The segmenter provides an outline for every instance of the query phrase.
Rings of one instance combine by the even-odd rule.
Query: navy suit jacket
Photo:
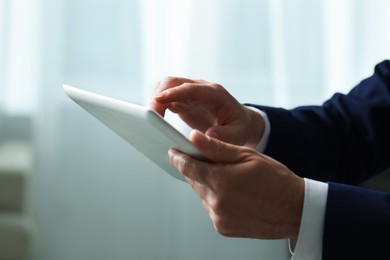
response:
[[[323,238],[323,259],[390,259],[390,194],[370,190],[359,187],[359,184],[390,167],[390,61],[383,61],[375,67],[374,74],[361,82],[346,95],[337,93],[321,106],[304,106],[289,110],[271,107],[257,106],[268,114],[271,125],[271,132],[267,148],[265,153],[283,163],[298,175],[329,183]]]

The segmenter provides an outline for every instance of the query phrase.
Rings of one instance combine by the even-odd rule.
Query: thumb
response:
[[[222,163],[234,163],[240,160],[247,149],[244,147],[238,146],[224,142],[206,135],[201,132],[197,130],[193,130],[191,133],[190,140],[199,151],[207,158],[212,161]]]

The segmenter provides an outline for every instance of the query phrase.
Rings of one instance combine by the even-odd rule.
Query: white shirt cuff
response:
[[[262,153],[265,151],[268,141],[270,133],[271,128],[269,120],[267,114],[263,111],[254,107],[248,106],[246,106],[250,109],[260,114],[262,117],[264,121],[265,125],[265,127],[263,135],[259,143],[256,148],[257,151],[261,153]]]
[[[291,260],[314,260],[322,258],[322,252],[323,230],[325,215],[326,202],[327,200],[328,185],[329,184],[305,178],[305,190],[304,203],[298,239]]]

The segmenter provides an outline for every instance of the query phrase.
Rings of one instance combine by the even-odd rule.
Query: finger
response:
[[[212,161],[222,163],[234,163],[238,161],[241,161],[244,157],[248,155],[249,148],[233,145],[208,136],[197,130],[193,130],[190,137],[191,141],[198,150],[207,158]]]
[[[159,83],[154,92],[153,97],[154,99],[158,99],[162,96],[163,96],[171,90],[186,83],[196,83],[196,81],[186,78],[172,77],[168,77],[159,82]]]
[[[148,105],[149,105],[150,108],[158,113],[162,116],[164,116],[165,112],[165,111],[168,107],[167,105],[157,101],[156,98],[158,96],[163,92],[168,89],[173,88],[182,84],[186,82],[194,82],[193,80],[185,78],[173,77],[168,77],[163,80],[157,83]]]
[[[206,178],[212,170],[212,164],[208,164],[202,161],[196,159],[173,148],[168,151],[169,157],[170,162],[174,168],[175,168],[186,178],[188,183],[192,186],[197,182],[201,184],[206,184]]]
[[[215,84],[207,84],[196,82],[184,82],[184,83],[174,88],[171,88],[161,92],[158,96],[155,97],[156,100],[161,103],[177,102],[190,101],[196,101],[204,103],[219,103],[223,102],[226,103],[233,98],[226,98],[231,95],[224,89],[220,86]]]
[[[160,90],[160,82],[158,82],[155,87],[154,93],[152,95],[151,99],[149,100],[148,107],[153,110],[159,114],[163,117],[164,117],[166,109],[168,108],[168,105],[166,104],[161,103],[156,101],[154,97],[159,94]]]

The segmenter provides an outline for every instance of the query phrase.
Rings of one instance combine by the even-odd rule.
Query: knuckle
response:
[[[191,164],[186,158],[182,157],[181,157],[178,162],[178,167],[179,171],[183,173],[185,175],[187,175],[190,170],[191,166]]]
[[[193,179],[189,178],[186,178],[186,180],[193,190],[196,190],[196,183]]]
[[[201,79],[198,79],[194,81],[200,84],[206,84],[210,83],[205,80]]]
[[[214,195],[214,197],[213,199],[209,201],[209,207],[212,209],[216,216],[218,216],[225,219],[229,217],[229,209],[228,209],[225,197],[218,195]]]
[[[222,85],[215,83],[211,83],[209,84],[210,86],[211,87],[216,90],[220,90],[225,88],[222,87]]]
[[[225,231],[218,231],[222,236],[227,237],[235,237],[235,235],[231,232],[227,230],[223,230]]]
[[[189,82],[185,82],[180,86],[185,87],[190,87],[194,84],[190,82]]]
[[[231,98],[230,95],[226,89],[221,85],[217,83],[210,83],[209,86],[210,86],[212,91],[218,93],[220,94],[218,95],[223,95],[225,99],[226,98]]]
[[[201,204],[202,202],[202,207],[203,207],[205,211],[209,213],[210,209],[209,211],[209,206],[204,199],[203,201],[202,199]]]
[[[219,217],[215,217],[213,220],[214,229],[220,234],[223,236],[228,237],[233,237],[233,232],[232,234],[231,229],[230,227],[224,219]]]
[[[213,219],[213,224],[216,231],[220,233],[223,233],[226,228],[224,222],[222,218],[218,216],[215,216]]]
[[[181,154],[170,154],[169,159],[171,164],[180,172],[185,175],[188,171],[189,165],[190,163],[185,155]]]

